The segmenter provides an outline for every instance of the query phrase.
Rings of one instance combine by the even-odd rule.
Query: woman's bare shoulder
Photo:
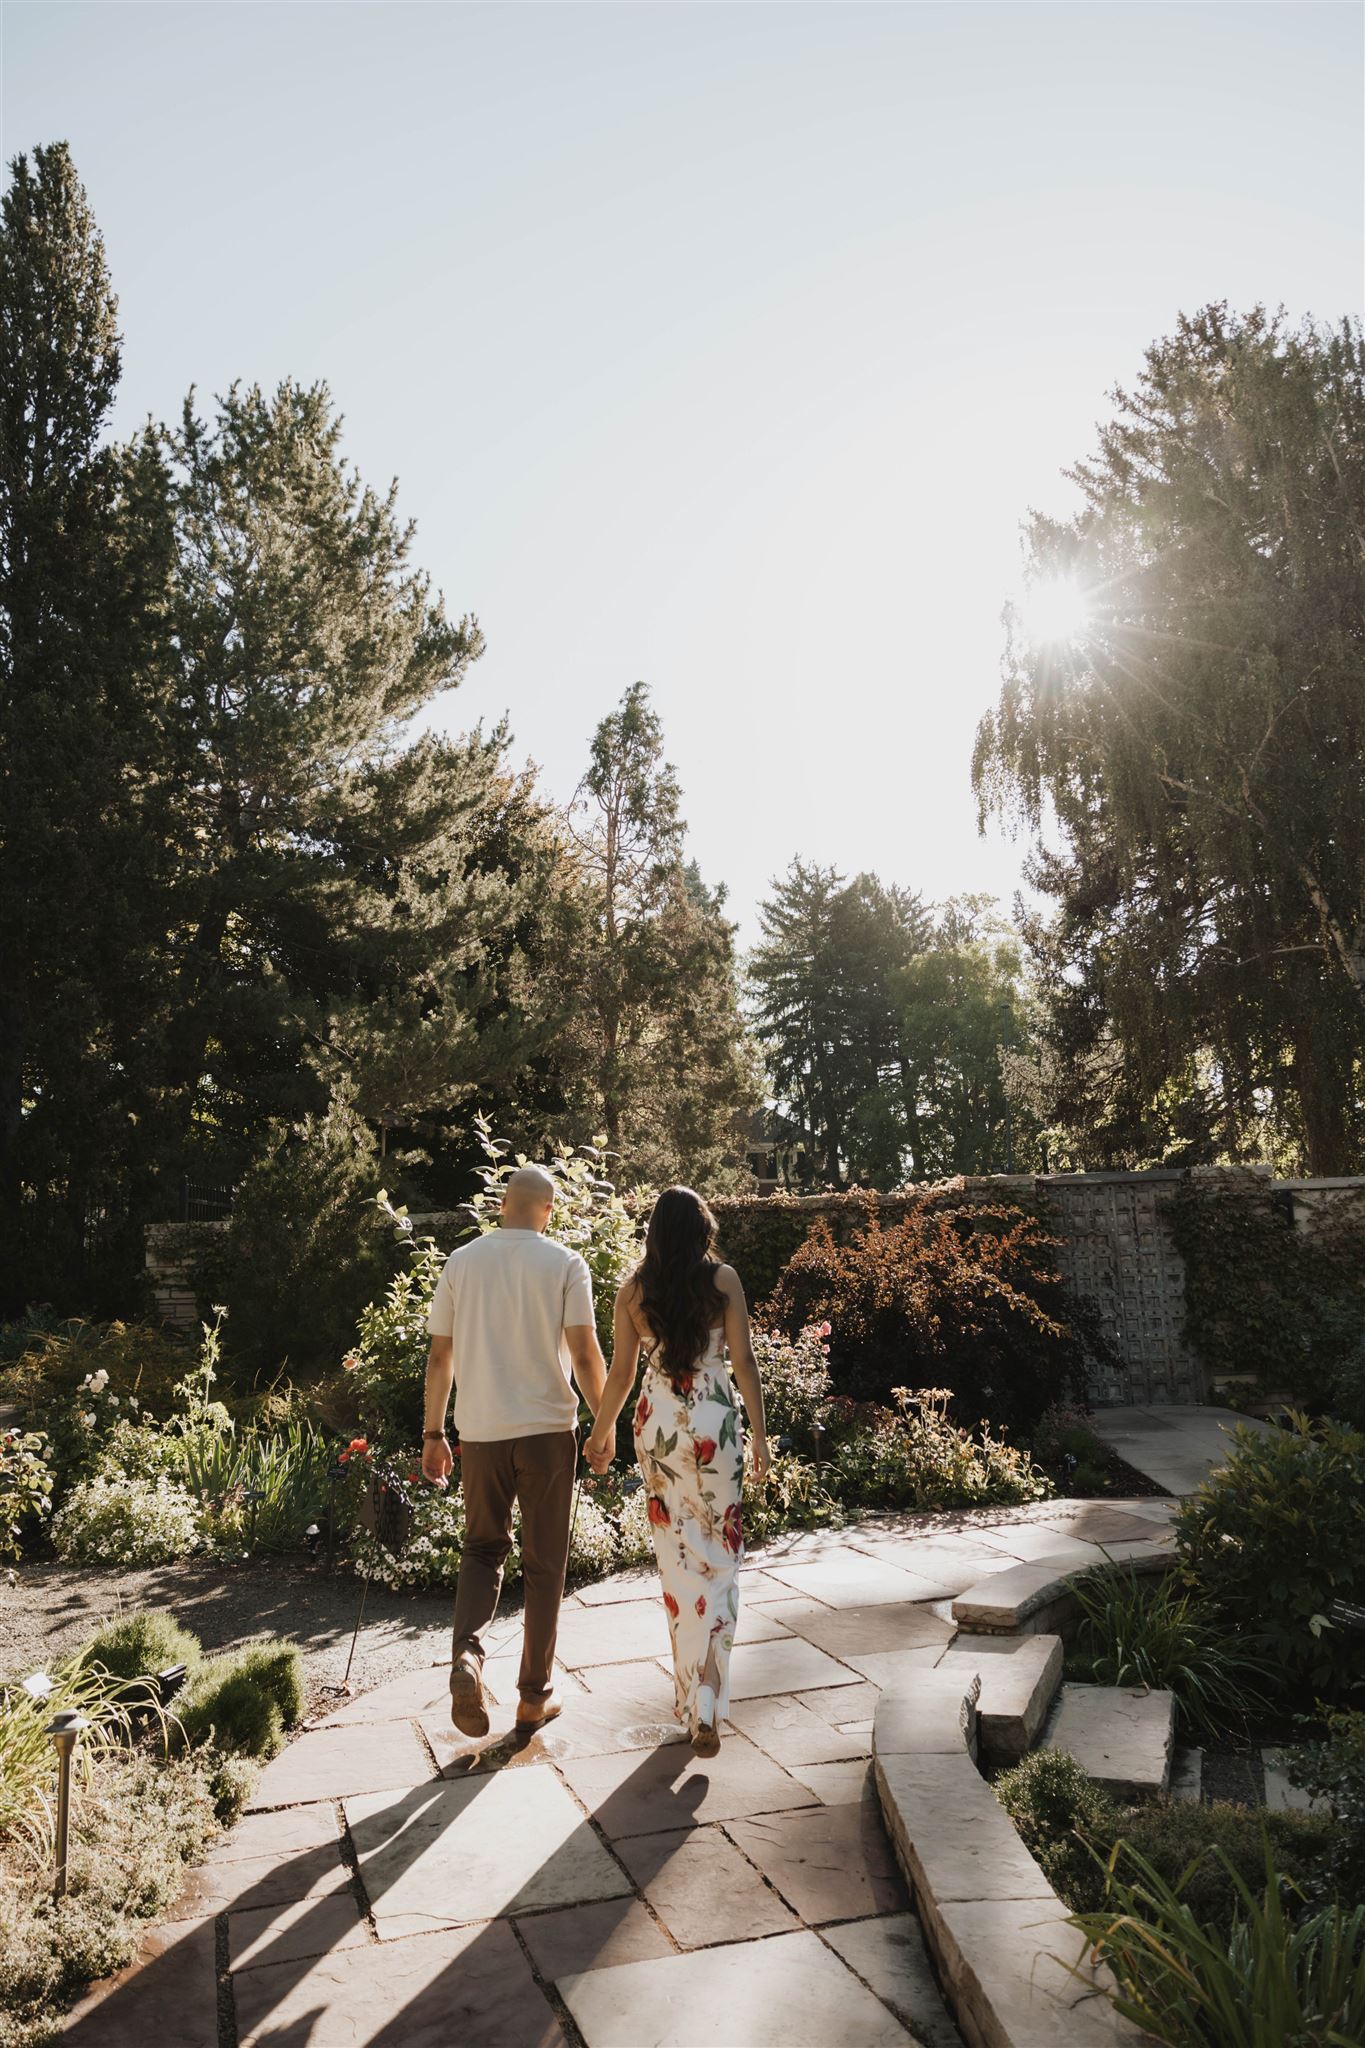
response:
[[[618,1305],[631,1309],[638,1305],[640,1298],[640,1287],[638,1269],[627,1274],[619,1287],[615,1298]]]
[[[717,1263],[714,1277],[717,1285],[723,1293],[734,1298],[743,1299],[743,1286],[735,1267],[725,1263]]]

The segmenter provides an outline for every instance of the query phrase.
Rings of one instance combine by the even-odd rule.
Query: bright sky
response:
[[[693,849],[753,938],[755,901],[795,852],[943,895],[970,888],[1012,893],[1021,849],[976,832],[968,765],[974,727],[998,685],[1001,603],[1018,578],[1020,520],[1030,506],[1066,514],[1076,496],[1059,471],[1089,451],[1109,386],[1133,383],[1145,345],[1210,298],[1333,319],[1362,306],[1365,11],[1355,4],[1031,4],[427,4],[97,4],[4,0],[3,154],[66,137],[106,237],[126,341],[119,430],[241,380],[326,379],[346,417],[346,450],[374,485],[398,476],[418,551],[453,611],[478,614],[489,652],[441,713],[456,729],[509,711],[517,745],[561,798],[573,789],[592,727],[637,676],[651,684],[684,786]]]

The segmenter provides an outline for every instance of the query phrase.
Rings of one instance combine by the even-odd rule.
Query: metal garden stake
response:
[[[66,1892],[70,1806],[70,1783],[72,1759],[79,1736],[90,1724],[86,1718],[73,1709],[56,1713],[44,1732],[51,1738],[58,1755],[58,1801],[53,1892],[56,1898],[62,1897]]]

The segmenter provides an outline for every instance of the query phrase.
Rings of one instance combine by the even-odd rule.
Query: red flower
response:
[[[699,1595],[695,1604],[695,1610],[699,1618],[703,1617],[706,1611],[706,1599],[704,1595]]]
[[[706,1466],[711,1464],[715,1456],[717,1447],[715,1440],[704,1438],[696,1441],[695,1448],[695,1458],[699,1466]]]
[[[642,1431],[652,1415],[652,1406],[647,1396],[642,1393],[636,1408],[634,1420],[634,1427],[637,1432]]]
[[[722,1539],[727,1549],[738,1556],[742,1543],[742,1512],[739,1503],[733,1503],[725,1509],[723,1520]]]
[[[647,1507],[647,1513],[649,1521],[656,1526],[666,1528],[670,1526],[670,1517],[665,1503],[656,1496],[650,1496]]]
[[[669,1591],[665,1590],[663,1594],[664,1603],[667,1611],[672,1618],[676,1619],[679,1612],[678,1604],[675,1598]]]
[[[366,1438],[362,1436],[351,1440],[348,1446],[348,1454],[363,1455],[368,1452],[368,1443]]]
[[[452,1456],[457,1459],[462,1457],[462,1446],[458,1443],[452,1447]]]
[[[682,1397],[690,1396],[694,1390],[695,1376],[690,1372],[685,1372],[676,1376],[673,1383],[675,1392]]]

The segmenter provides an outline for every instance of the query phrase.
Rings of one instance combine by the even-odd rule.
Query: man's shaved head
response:
[[[543,1228],[552,1207],[556,1191],[555,1182],[549,1173],[534,1164],[517,1168],[509,1177],[504,1190],[502,1209],[504,1219],[514,1226]]]

